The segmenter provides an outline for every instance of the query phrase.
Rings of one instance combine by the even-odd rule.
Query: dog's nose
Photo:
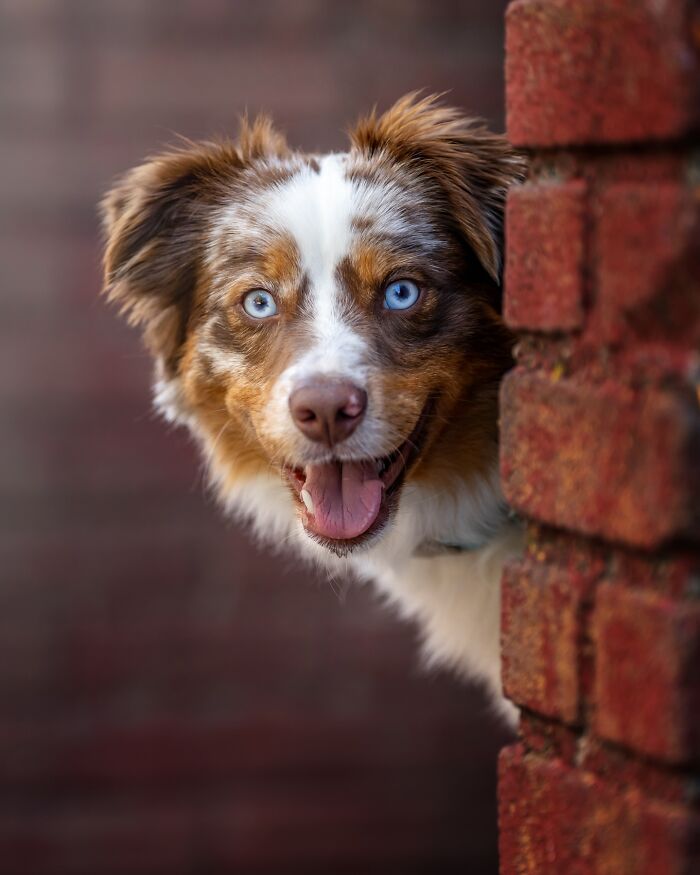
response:
[[[324,443],[330,448],[350,436],[363,419],[367,404],[367,392],[345,380],[319,378],[305,382],[294,390],[289,397],[289,406],[293,420],[302,433],[311,440]]]

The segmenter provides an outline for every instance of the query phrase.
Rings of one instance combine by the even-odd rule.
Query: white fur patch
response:
[[[491,478],[456,479],[455,490],[450,496],[429,487],[407,484],[389,530],[371,547],[340,559],[305,535],[288,492],[276,475],[265,475],[238,485],[227,507],[252,520],[257,537],[288,547],[295,547],[301,555],[313,561],[332,577],[354,574],[357,578],[373,582],[381,595],[405,618],[419,623],[426,666],[447,665],[462,675],[485,684],[500,715],[514,725],[518,711],[501,697],[499,642],[500,612],[500,577],[504,561],[522,553],[524,536],[520,526],[508,523],[495,467]],[[413,557],[417,545],[432,538],[454,544],[484,543],[480,548],[461,553],[435,556],[429,559]]]
[[[315,287],[326,281],[336,265],[349,249],[351,238],[350,225],[353,213],[353,187],[344,170],[345,156],[332,154],[321,159],[319,172],[308,166],[287,182],[272,189],[266,197],[266,219],[280,229],[291,233],[299,249],[304,267]]]
[[[297,365],[297,370],[307,373],[355,373],[365,350],[364,340],[353,331],[345,318],[336,271],[341,260],[348,255],[352,244],[352,219],[356,211],[354,186],[345,174],[345,156],[329,155],[321,160],[319,173],[309,167],[269,194],[266,215],[281,231],[291,234],[299,250],[302,268],[309,281],[308,315],[315,342],[309,349],[304,366]]]
[[[278,429],[281,437],[289,439],[288,430],[295,430],[288,409],[288,399],[295,386],[308,377],[323,375],[345,377],[361,387],[366,383],[368,350],[365,339],[353,329],[336,275],[338,265],[350,252],[353,238],[352,221],[357,209],[354,185],[345,175],[345,155],[328,155],[321,160],[318,173],[311,167],[305,168],[286,183],[271,190],[265,200],[266,221],[294,239],[300,254],[301,266],[309,285],[305,322],[311,338],[306,352],[280,375],[271,396],[268,418]],[[305,439],[294,433],[296,440],[305,443]]]
[[[211,338],[217,322],[222,318],[218,314],[209,318],[203,327],[201,333],[202,341],[199,345],[198,352],[207,362],[214,372],[224,375],[229,375],[241,371],[245,366],[245,357],[240,353],[224,347]]]
[[[163,417],[166,421],[172,424],[189,425],[194,425],[187,412],[185,403],[182,396],[182,390],[179,378],[166,376],[162,361],[157,361],[153,386],[153,403],[155,408]]]

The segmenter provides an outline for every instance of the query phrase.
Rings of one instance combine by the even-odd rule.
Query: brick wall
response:
[[[700,164],[698,160],[700,5],[676,0],[515,0],[507,11],[507,128],[513,141],[532,155],[530,179],[510,195],[507,212],[506,317],[520,335],[516,367],[502,385],[502,470],[507,498],[530,522],[526,557],[506,569],[503,599],[503,664],[505,692],[522,708],[520,742],[503,750],[500,763],[501,875],[689,875],[700,871],[700,704],[700,412]]]
[[[450,99],[501,126],[503,0],[332,0],[0,0],[0,656],[0,872],[4,875],[148,875],[410,873],[492,875],[496,869],[496,754],[505,734],[494,727],[481,694],[445,675],[427,676],[417,667],[415,632],[378,605],[367,590],[316,579],[288,558],[255,548],[244,529],[224,520],[205,492],[199,457],[183,434],[168,429],[150,413],[150,364],[137,338],[98,297],[100,248],[95,205],[114,177],[180,133],[193,138],[234,130],[238,113],[266,109],[302,148],[341,148],[346,124],[376,101],[383,107],[410,89],[451,90]]]

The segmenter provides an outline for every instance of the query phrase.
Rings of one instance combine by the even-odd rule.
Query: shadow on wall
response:
[[[68,2],[0,0],[2,255],[4,282],[0,300],[1,528],[0,693],[4,718],[0,742],[0,854],[8,870],[26,873],[276,872],[496,873],[495,753],[501,743],[479,694],[443,676],[429,679],[416,666],[413,632],[376,607],[368,593],[340,582],[311,582],[309,572],[255,549],[239,528],[222,520],[205,495],[202,472],[182,434],[172,434],[149,413],[149,363],[137,340],[96,297],[100,284],[95,205],[114,177],[179,133],[193,138],[232,131],[237,113],[266,109],[299,147],[343,148],[343,130],[359,113],[415,88],[450,91],[450,101],[502,125],[502,14],[506,2],[267,2]]]

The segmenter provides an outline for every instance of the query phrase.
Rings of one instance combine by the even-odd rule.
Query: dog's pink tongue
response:
[[[383,485],[377,474],[375,465],[371,462],[334,462],[325,464],[307,466],[304,488],[310,494],[314,509],[308,525],[315,533],[333,539],[349,539],[357,537],[367,531],[378,516],[381,506]]]

